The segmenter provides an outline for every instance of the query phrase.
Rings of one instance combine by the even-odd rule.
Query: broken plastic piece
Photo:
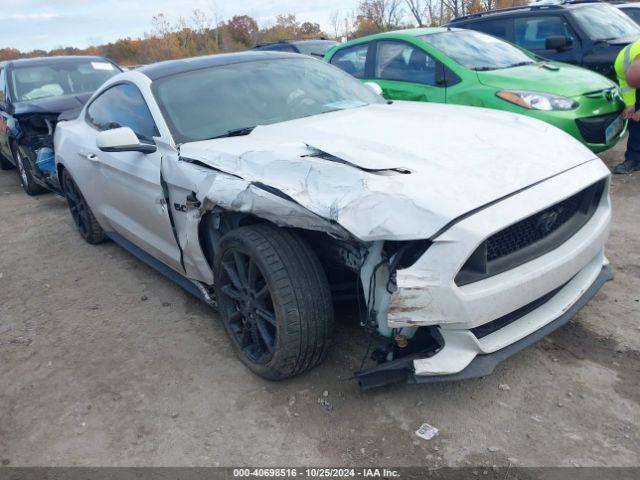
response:
[[[55,163],[55,159],[53,149],[47,147],[39,149],[36,153],[37,157],[36,162],[36,167],[46,176],[50,176],[55,174],[56,170]]]
[[[426,440],[429,440],[437,436],[439,432],[437,428],[425,423],[416,431],[416,435]]]

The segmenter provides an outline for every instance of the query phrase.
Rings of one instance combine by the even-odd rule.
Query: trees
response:
[[[43,56],[56,54],[63,55],[102,55],[124,65],[137,65],[163,60],[249,49],[258,42],[269,42],[287,39],[298,39],[328,37],[339,39],[343,37],[352,38],[395,29],[417,26],[435,26],[445,24],[455,16],[488,10],[526,4],[528,0],[360,0],[356,11],[335,11],[328,16],[330,35],[324,33],[320,24],[313,21],[300,22],[294,14],[283,14],[276,16],[275,20],[261,28],[256,19],[248,15],[235,15],[226,21],[220,19],[214,14],[212,19],[199,9],[195,9],[189,18],[181,18],[174,24],[162,12],[151,18],[151,31],[142,38],[124,38],[107,44],[80,49],[71,47],[62,47],[49,51],[35,50],[25,53],[12,48],[0,48],[0,61],[23,57]]]
[[[231,40],[236,43],[236,44],[245,48],[249,48],[255,44],[259,30],[256,20],[249,16],[243,15],[238,16],[236,15],[229,20],[226,25]]]

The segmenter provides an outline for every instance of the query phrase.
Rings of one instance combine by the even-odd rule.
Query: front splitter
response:
[[[534,332],[508,346],[490,354],[478,354],[471,363],[461,371],[455,374],[439,375],[415,375],[413,367],[413,360],[422,357],[418,354],[383,363],[375,367],[360,370],[355,374],[361,388],[365,390],[403,381],[414,384],[458,381],[486,376],[492,373],[497,365],[513,355],[536,343],[540,340],[569,322],[596,294],[606,282],[613,278],[611,266],[605,265],[595,280],[578,300],[560,316]]]

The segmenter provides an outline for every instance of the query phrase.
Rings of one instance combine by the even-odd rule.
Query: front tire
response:
[[[242,362],[257,375],[270,380],[279,380],[297,375],[318,365],[326,356],[333,327],[333,307],[329,286],[324,272],[316,255],[305,241],[291,232],[268,225],[251,225],[231,231],[222,238],[215,260],[216,289],[221,315],[233,345]]]
[[[82,238],[90,244],[99,244],[105,240],[105,234],[103,230],[100,226],[74,180],[65,168],[62,172],[62,188],[70,210],[71,215]]]
[[[30,196],[35,196],[46,192],[46,189],[36,183],[31,172],[31,169],[27,159],[22,153],[19,146],[15,146],[13,150],[15,162],[23,190]]]

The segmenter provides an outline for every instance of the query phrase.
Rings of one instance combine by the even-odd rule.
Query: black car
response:
[[[558,3],[543,3],[479,13],[457,18],[448,24],[452,26],[480,31],[506,40],[547,59],[574,64],[593,70],[615,80],[613,65],[617,55],[624,46],[640,38],[640,27],[626,15],[613,6],[602,2],[581,0]]]
[[[0,63],[0,167],[3,171],[17,166],[22,186],[28,195],[35,195],[47,190],[59,191],[53,152],[53,133],[59,116],[63,111],[67,114],[80,109],[98,87],[106,80],[121,71],[120,67],[105,58],[89,56],[50,57],[14,60]]]
[[[304,54],[322,58],[330,48],[339,42],[323,39],[317,39],[315,40],[282,40],[277,42],[265,43],[259,44],[252,48],[254,50],[262,50],[287,52]]]
[[[640,3],[635,2],[633,3],[615,3],[615,6],[627,15],[633,20],[640,25]]]

